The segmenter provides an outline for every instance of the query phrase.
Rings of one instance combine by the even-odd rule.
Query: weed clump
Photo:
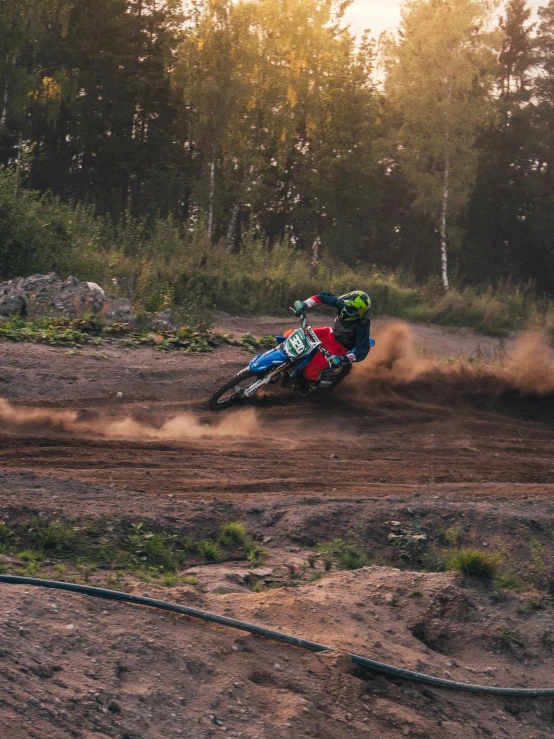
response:
[[[264,563],[265,559],[267,558],[268,554],[264,547],[260,544],[255,542],[247,542],[245,549],[247,554],[247,558],[251,566],[258,566]]]
[[[43,551],[47,551],[70,552],[75,550],[77,546],[77,531],[69,524],[65,522],[54,521],[45,523],[37,522],[36,529],[36,538],[39,549]]]
[[[224,546],[232,544],[243,545],[248,541],[248,532],[245,526],[241,522],[231,521],[222,524],[219,537],[219,543]]]
[[[217,542],[213,542],[208,540],[203,540],[197,544],[197,550],[198,554],[202,557],[208,562],[215,562],[219,560],[222,556],[222,552],[221,548]]]
[[[492,582],[498,570],[499,561],[497,556],[489,552],[469,548],[455,550],[451,552],[447,560],[449,569],[457,571],[466,577],[478,579],[484,582]]]
[[[135,561],[169,571],[175,571],[179,562],[179,559],[175,551],[175,541],[176,537],[167,534],[145,531],[142,523],[132,525],[132,532],[129,537],[129,545]]]
[[[176,587],[179,581],[178,577],[172,573],[165,573],[162,579],[161,583],[163,587],[167,587],[171,588]]]
[[[502,627],[499,632],[498,641],[499,639],[500,648],[504,651],[513,651],[515,647],[524,647],[524,644],[518,634],[512,629],[508,627]]]
[[[8,543],[9,539],[14,535],[14,531],[3,522],[0,522],[0,544],[4,544]]]
[[[325,576],[323,571],[317,571],[312,573],[311,573],[308,578],[308,582],[313,582],[317,581],[321,579]]]
[[[428,539],[427,535],[416,531],[409,527],[403,526],[399,521],[391,521],[392,530],[387,537],[390,544],[397,550],[399,557],[407,562],[417,563],[422,561],[428,545]]]
[[[369,560],[366,554],[359,546],[345,542],[341,539],[335,539],[330,542],[323,543],[318,545],[317,549],[323,556],[324,567],[326,571],[330,570],[333,563],[341,570],[351,570],[358,569],[367,565]]]
[[[361,568],[368,564],[368,557],[360,548],[354,545],[347,545],[342,551],[338,553],[336,559],[338,568],[344,570],[353,570]]]
[[[459,546],[461,542],[463,533],[461,527],[453,525],[445,529],[439,530],[437,535],[439,541],[443,546],[452,547]]]

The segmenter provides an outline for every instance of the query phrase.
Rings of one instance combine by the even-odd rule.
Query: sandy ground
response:
[[[403,666],[471,682],[517,686],[545,686],[552,682],[552,605],[550,595],[554,452],[552,355],[537,336],[501,342],[460,331],[375,321],[376,350],[333,395],[318,394],[304,399],[273,389],[247,409],[215,416],[204,409],[207,395],[249,360],[243,351],[228,346],[210,355],[162,354],[149,349],[124,351],[117,342],[75,353],[32,345],[0,343],[0,513],[7,521],[31,515],[141,520],[209,536],[223,520],[240,519],[266,544],[270,556],[259,578],[268,582],[285,568],[306,566],[307,552],[317,544],[359,528],[372,555],[390,557],[387,541],[391,517],[419,527],[431,536],[452,520],[467,528],[469,544],[504,547],[522,557],[532,535],[542,548],[542,592],[504,594],[463,582],[452,574],[403,571],[386,566],[331,574],[318,581],[250,592],[245,562],[195,567],[200,585],[169,588],[128,582],[129,589],[235,616]],[[0,684],[0,737],[189,737],[193,739],[223,735],[256,739],[311,737],[549,737],[552,733],[552,700],[504,700],[449,693],[353,672],[341,656],[318,656],[171,615],[72,595],[0,585]],[[282,318],[238,319],[217,315],[217,327],[264,335],[283,325]],[[505,629],[516,635],[514,642],[501,638]]]

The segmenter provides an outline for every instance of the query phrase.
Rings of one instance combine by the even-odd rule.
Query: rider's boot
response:
[[[296,384],[296,389],[299,394],[304,395],[308,395],[319,386],[320,380],[315,381],[306,379],[303,375],[297,379]]]

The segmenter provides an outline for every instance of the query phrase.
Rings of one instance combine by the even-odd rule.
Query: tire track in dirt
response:
[[[398,493],[432,493],[437,487],[474,494],[509,493],[511,486],[542,486],[549,494],[554,470],[553,371],[542,340],[536,336],[525,337],[509,365],[494,369],[466,364],[450,366],[417,357],[409,328],[393,323],[386,328],[368,362],[361,365],[334,395],[318,394],[305,399],[274,389],[244,412],[216,415],[199,411],[210,388],[234,373],[245,355],[227,350],[215,354],[211,368],[196,357],[181,356],[178,366],[171,360],[176,377],[189,383],[175,400],[165,397],[144,402],[153,377],[170,376],[171,370],[162,370],[155,364],[137,371],[127,386],[130,403],[82,404],[76,409],[63,409],[63,398],[56,398],[57,408],[19,406],[0,399],[0,469],[26,471],[130,488],[154,495],[197,498],[228,497],[254,497],[266,494],[388,495]],[[120,354],[109,368],[129,380],[129,365],[136,366],[135,355]],[[52,363],[45,368],[53,375],[61,358],[57,353],[42,356]],[[86,358],[81,359],[83,375],[89,372]],[[143,353],[142,363],[152,361]]]

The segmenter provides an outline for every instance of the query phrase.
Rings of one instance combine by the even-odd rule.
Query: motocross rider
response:
[[[369,313],[371,301],[367,293],[357,290],[341,296],[336,296],[330,293],[322,292],[303,301],[297,300],[294,305],[297,316],[307,309],[322,304],[331,306],[337,309],[337,315],[333,327],[317,328],[313,330],[324,347],[332,355],[327,359],[319,351],[304,369],[296,389],[302,394],[309,394],[319,384],[322,371],[329,368],[336,369],[365,359],[370,349],[370,326]]]

